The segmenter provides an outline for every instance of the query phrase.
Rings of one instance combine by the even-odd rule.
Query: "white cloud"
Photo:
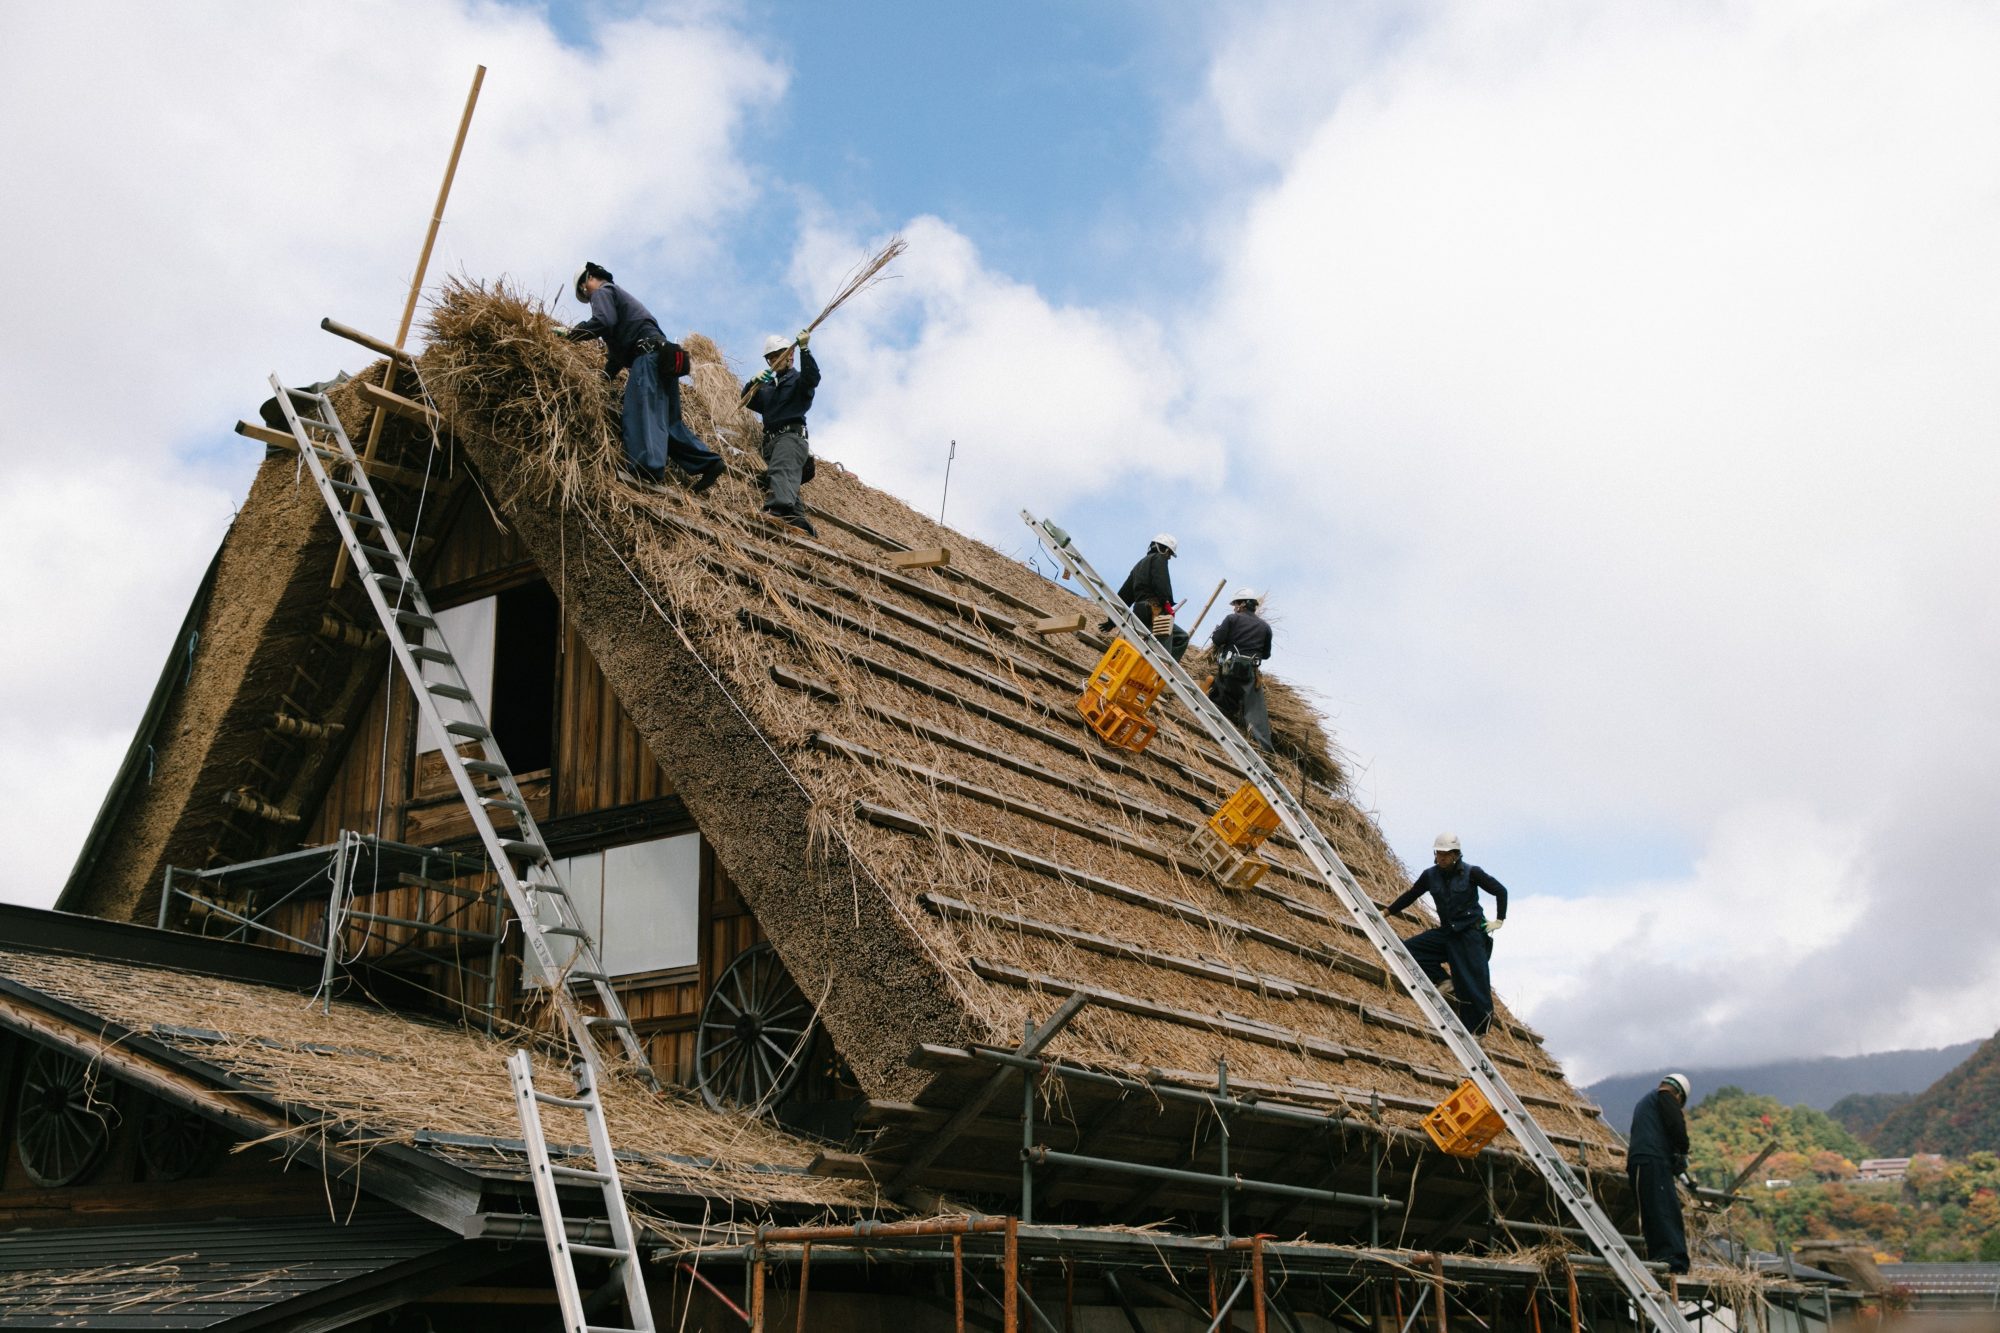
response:
[[[583,254],[655,276],[686,277],[715,252],[720,222],[752,201],[755,185],[735,145],[746,115],[783,90],[784,76],[745,36],[700,7],[681,20],[630,19],[598,25],[592,50],[563,46],[533,9],[485,3],[375,3],[339,9],[246,3],[177,7],[83,4],[10,10],[0,56],[0,172],[10,187],[0,210],[0,270],[21,308],[0,332],[0,564],[14,573],[3,596],[10,638],[0,669],[0,836],[21,851],[4,893],[35,903],[52,899],[96,809],[189,599],[262,450],[226,433],[264,397],[272,369],[299,383],[360,365],[366,354],[317,330],[322,313],[384,336],[392,334],[474,65],[489,69],[429,276],[511,274],[535,291],[560,291]]]
[[[1186,424],[1189,370],[1156,321],[1141,314],[1053,304],[1036,290],[987,267],[968,238],[936,217],[920,217],[903,229],[911,247],[887,281],[840,310],[816,344],[828,376],[825,406],[814,416],[815,448],[920,507],[941,494],[949,441],[959,442],[951,477],[950,520],[1010,549],[1022,541],[1016,511],[1030,504],[1045,510],[1110,489],[1216,476],[1221,454],[1219,437]],[[795,285],[817,306],[869,248],[822,229],[805,236],[794,272]]]
[[[1229,478],[1269,519],[1237,536],[1292,605],[1311,604],[1278,653],[1321,679],[1399,842],[1460,825],[1513,848],[1512,864],[1488,863],[1517,890],[1517,938],[1544,940],[1532,959],[1501,954],[1498,978],[1587,1063],[1837,1049],[1848,1034],[1965,1036],[2000,1021],[2000,933],[1976,910],[1952,944],[1966,971],[1924,968],[1912,948],[1936,918],[1901,896],[1931,893],[1967,909],[1954,884],[1904,877],[1915,826],[1974,865],[2000,784],[1985,757],[2000,619],[1987,588],[2000,553],[1999,381],[2000,281],[1990,250],[2000,223],[2000,17],[1949,4],[1540,5],[1433,8],[1394,34],[1394,53],[1286,103],[1240,65],[1303,21],[1281,8],[1264,32],[1227,41],[1210,93],[1217,124],[1248,148],[1283,155],[1283,169],[1216,246],[1222,277],[1202,327],[1237,394],[1207,404],[1213,418],[1247,421]],[[1567,844],[1606,845],[1622,831],[1706,847],[1686,878],[1627,880],[1607,864],[1583,903],[1535,899],[1538,860],[1554,867]],[[1946,796],[1967,792],[1963,822],[1938,820]],[[1751,954],[1737,936],[1789,947]]]

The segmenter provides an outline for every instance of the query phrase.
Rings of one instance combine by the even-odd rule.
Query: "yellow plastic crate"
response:
[[[1453,1156],[1472,1157],[1496,1138],[1504,1129],[1504,1122],[1472,1081],[1466,1080],[1423,1119],[1423,1128],[1442,1151]]]
[[[1278,828],[1280,820],[1277,814],[1253,783],[1245,782],[1238,789],[1207,822],[1207,826],[1226,844],[1246,852],[1254,850]]]
[[[1111,746],[1136,753],[1144,750],[1157,732],[1157,724],[1141,715],[1133,713],[1093,692],[1086,691],[1079,699],[1077,705],[1080,713],[1093,732]]]
[[[1114,640],[1095,668],[1085,687],[1085,694],[1093,693],[1133,714],[1144,713],[1158,697],[1164,686],[1163,678],[1150,666],[1137,648],[1122,637]]]

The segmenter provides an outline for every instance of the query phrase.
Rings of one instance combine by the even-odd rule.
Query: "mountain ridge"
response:
[[[1698,1102],[1717,1087],[1734,1086],[1750,1093],[1774,1097],[1786,1105],[1805,1105],[1824,1113],[1850,1094],[1920,1094],[1965,1062],[1983,1046],[1977,1039],[1938,1048],[1909,1048],[1850,1056],[1829,1056],[1729,1066],[1683,1068],[1694,1084],[1694,1100]],[[1654,1087],[1667,1068],[1655,1072],[1624,1073],[1604,1078],[1582,1088],[1585,1094],[1595,1100],[1616,1127],[1639,1098]]]

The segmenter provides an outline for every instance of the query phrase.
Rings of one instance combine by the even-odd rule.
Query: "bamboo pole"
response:
[[[486,71],[485,65],[477,65],[474,75],[399,323],[394,343],[395,349],[403,349],[412,322],[436,239]],[[378,449],[385,413],[378,405],[373,411],[362,456],[365,467],[374,462]],[[337,588],[343,585],[347,567],[347,552],[344,545],[337,556],[330,586]],[[384,371],[381,388],[386,391],[394,390],[397,362],[393,355]],[[357,502],[350,497],[350,513]]]
[[[1226,578],[1219,581],[1188,631],[1190,641],[1212,607],[1227,581]]]

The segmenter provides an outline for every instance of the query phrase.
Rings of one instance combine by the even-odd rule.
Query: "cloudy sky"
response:
[[[1025,555],[1019,507],[1055,514],[1111,567],[1162,527],[1181,536],[1184,589],[1226,578],[1268,587],[1280,632],[1274,668],[1316,690],[1397,850],[1415,865],[1444,826],[1516,893],[1495,979],[1585,1079],[1620,1070],[1938,1044],[2000,1027],[2000,919],[1983,830],[1999,805],[2000,501],[2000,10],[1946,0],[1420,3],[559,6],[429,3],[0,6],[0,270],[16,310],[0,329],[0,842],[11,854],[0,897],[51,902],[112,775],[190,595],[262,452],[227,433],[272,372],[311,381],[357,359],[315,328],[320,315],[391,331],[473,65],[490,69],[432,274],[501,275],[554,297],[585,255],[607,263],[675,329],[702,328],[744,357],[765,331],[797,326],[856,257],[896,229],[912,241],[901,277],[826,326],[816,446],[919,506],[935,508],[954,439],[949,520]]]

